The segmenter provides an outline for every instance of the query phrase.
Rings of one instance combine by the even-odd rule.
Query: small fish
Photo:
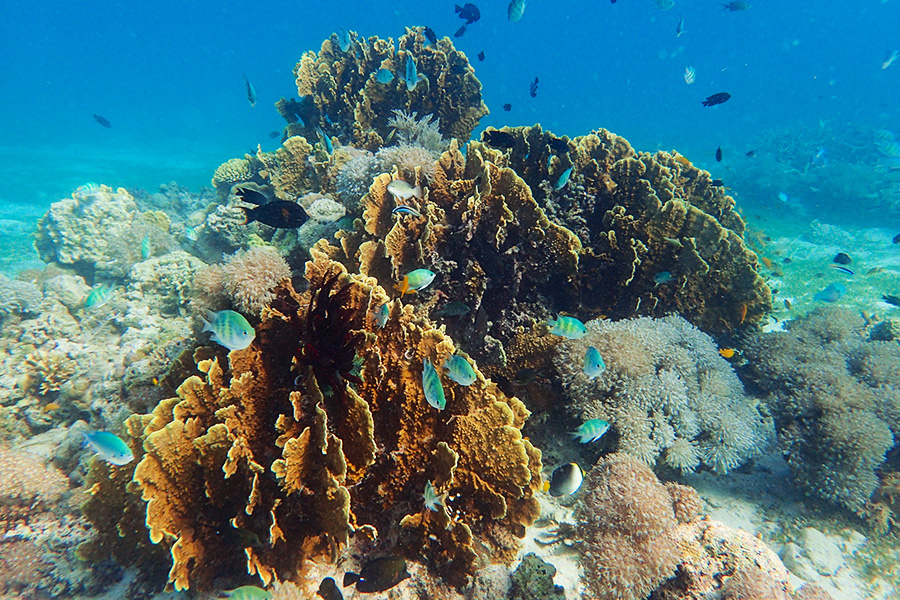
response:
[[[334,150],[333,144],[331,139],[319,126],[316,130],[319,140],[323,145],[327,154],[330,156],[333,154]]]
[[[151,255],[151,244],[149,235],[145,235],[141,242],[141,255],[143,260],[149,259]]]
[[[722,179],[714,179],[710,182],[712,186],[719,187],[725,187]],[[727,188],[725,189],[729,189],[731,188]]]
[[[224,310],[216,312],[207,311],[207,319],[200,319],[204,322],[203,332],[209,331],[213,333],[209,339],[231,350],[240,350],[249,347],[255,337],[255,331],[243,315],[231,310]]]
[[[507,112],[510,112],[512,107],[512,105],[508,103],[504,104],[503,105],[503,110]]]
[[[437,317],[455,317],[464,315],[471,311],[470,310],[469,306],[461,302],[451,301],[432,311],[431,315]]]
[[[343,579],[343,587],[347,587],[355,583],[357,591],[365,593],[383,592],[397,585],[411,576],[407,570],[406,562],[402,557],[388,556],[369,560],[362,568],[359,574],[347,571]]]
[[[550,334],[558,335],[570,339],[578,339],[587,334],[587,330],[584,324],[577,318],[559,315],[556,320],[548,320],[547,323],[551,328]]]
[[[97,123],[106,128],[111,128],[111,124],[109,120],[98,114],[93,114],[93,118]]]
[[[461,7],[456,4],[454,10],[461,19],[466,20],[466,24],[474,23],[480,19],[480,12],[477,6],[471,3],[466,3]]]
[[[533,81],[530,83],[529,90],[530,96],[535,99],[537,92],[539,80],[538,77],[535,77]]]
[[[721,5],[725,10],[732,12],[741,11],[749,9],[752,6],[748,3],[743,1],[733,1]]]
[[[559,190],[566,186],[573,171],[574,167],[570,167],[562,172],[553,186],[554,190]]]
[[[438,511],[438,507],[444,505],[447,494],[438,494],[435,489],[431,481],[427,481],[425,486],[423,498],[425,506],[428,510],[436,512]]]
[[[884,70],[890,67],[900,56],[900,51],[894,49],[883,62],[881,67],[883,71]]]
[[[792,303],[788,300],[790,299],[785,298],[784,301],[784,305],[786,309],[791,310],[792,306]]]
[[[584,359],[583,372],[589,379],[593,379],[601,374],[607,369],[604,361],[598,350],[593,346],[589,346],[586,351]]]
[[[663,240],[669,244],[677,248],[683,248],[684,246],[682,242],[679,239],[667,237],[663,236]]]
[[[674,278],[671,272],[667,271],[662,271],[657,273],[653,276],[653,280],[656,286],[662,285],[671,282]]]
[[[388,69],[380,68],[376,73],[375,77],[377,82],[383,84],[387,84],[391,82],[394,78],[394,74]]]
[[[480,51],[477,55],[479,61],[484,61],[485,57],[485,55],[484,51]]]
[[[849,268],[841,265],[833,264],[829,265],[832,269],[836,270],[848,275],[854,275],[854,271],[853,271]]]
[[[100,307],[107,303],[112,296],[115,288],[106,284],[101,284],[94,287],[87,295],[84,304],[85,308],[89,310]]]
[[[550,147],[553,152],[557,154],[565,154],[569,152],[569,145],[567,140],[560,138],[552,137],[547,140],[547,143]]]
[[[684,29],[685,23],[683,15],[679,20],[678,24],[677,24],[675,33],[676,37],[676,38],[680,38],[683,34],[684,33]]]
[[[407,90],[411,92],[415,89],[419,82],[427,79],[424,74],[419,74],[417,70],[417,64],[413,56],[410,53],[407,57],[405,65],[405,78]]]
[[[715,154],[715,158],[717,162],[721,162],[722,160],[722,150],[720,146],[716,150]]]
[[[269,139],[275,139],[281,136],[283,132],[277,131],[273,131],[268,134]]]
[[[735,349],[731,348],[722,348],[718,350],[718,351],[721,356],[727,359],[730,359],[734,357],[736,353]]]
[[[887,303],[896,306],[900,306],[900,297],[892,295],[883,295],[882,300]]]
[[[448,358],[444,366],[447,371],[447,376],[452,380],[460,385],[467,387],[476,381],[477,377],[475,372],[470,362],[465,357],[455,354]]]
[[[516,137],[507,132],[498,130],[485,130],[482,134],[482,140],[488,145],[495,148],[507,149],[515,147],[516,143]]]
[[[60,409],[61,405],[58,403],[54,402],[50,402],[43,407],[44,412],[52,412]]]
[[[710,107],[716,105],[721,104],[729,100],[731,96],[728,92],[720,92],[711,95],[701,102],[704,107]]]
[[[417,269],[407,274],[400,283],[396,287],[401,293],[401,297],[406,293],[412,293],[420,291],[432,283],[436,277],[435,273],[427,269]]]
[[[437,44],[437,37],[434,31],[429,26],[425,26],[423,32],[424,36],[428,39],[430,43],[434,45]]]
[[[693,166],[690,160],[686,157],[682,155],[679,154],[675,156],[675,161],[684,166],[689,168]]]
[[[508,18],[510,22],[518,22],[522,17],[526,8],[527,4],[526,0],[511,0],[508,6]]]
[[[575,463],[569,463],[556,468],[551,475],[549,483],[544,485],[552,497],[559,497],[575,493],[580,487],[583,481],[583,473],[579,466]]]
[[[199,231],[200,227],[190,226],[186,226],[183,231],[184,235],[188,240],[192,242],[196,242],[199,238]]]
[[[755,156],[756,152],[755,150],[750,150],[746,152],[745,153],[745,157],[746,157],[750,158]]]
[[[685,83],[689,85],[694,83],[696,75],[695,70],[693,66],[686,66],[683,76]]]
[[[847,290],[846,286],[840,283],[834,283],[829,285],[819,292],[815,294],[814,299],[820,301],[831,302],[835,302],[840,299]]]
[[[454,38],[458,38],[462,37],[465,33],[467,29],[467,24],[463,24],[454,34]]]
[[[748,307],[746,303],[742,303],[740,307],[739,318],[739,324],[742,324],[744,321],[748,312]]]
[[[219,594],[217,598],[232,600],[268,600],[272,598],[272,593],[257,586],[243,586],[229,591],[224,591]]]
[[[91,432],[82,432],[86,442],[97,454],[102,459],[114,465],[121,466],[129,463],[134,460],[134,456],[131,450],[125,442],[120,438],[112,433],[100,431],[93,431]]]
[[[239,188],[234,191],[236,197],[240,200],[247,203],[259,205],[263,205],[269,203],[269,198],[263,194],[255,190],[247,188]]]
[[[414,187],[404,181],[399,179],[395,179],[388,184],[387,191],[396,197],[405,200],[414,197],[421,200],[423,198],[423,194],[421,186],[417,185]]]
[[[832,262],[841,265],[850,265],[852,262],[852,258],[847,254],[843,252],[839,252],[839,253],[835,255]]]
[[[408,215],[416,217],[422,217],[421,213],[413,207],[406,205],[398,205],[392,210],[392,214],[399,215]]]
[[[320,597],[324,600],[344,600],[343,596],[334,579],[330,577],[325,577],[321,583],[316,593]]]
[[[896,234],[892,239],[892,243],[895,244],[900,244],[900,234]]]
[[[608,431],[610,424],[604,420],[597,418],[586,421],[573,432],[570,432],[572,436],[581,443],[591,443],[598,440]]]
[[[337,35],[339,46],[342,52],[347,52],[349,49],[351,44],[351,40],[349,32],[343,29],[339,29]]]
[[[255,89],[245,74],[241,73],[246,87],[247,97],[251,107],[255,107],[257,102],[257,95]]]
[[[675,6],[674,0],[653,0],[653,3],[661,10],[669,10]]]
[[[308,220],[308,216],[304,209],[298,204],[290,201],[276,200],[251,209],[244,207],[238,207],[245,212],[246,218],[245,225],[256,221],[275,228],[295,228],[299,227]]]
[[[376,326],[382,329],[386,324],[389,318],[389,307],[387,302],[382,304],[374,310],[373,315],[373,319]]]
[[[423,362],[423,390],[427,403],[434,408],[442,412],[446,405],[446,400],[443,387],[439,375],[429,359],[426,358]]]
[[[792,263],[792,259],[788,257],[785,257],[782,262],[784,263],[782,264],[790,264]]]

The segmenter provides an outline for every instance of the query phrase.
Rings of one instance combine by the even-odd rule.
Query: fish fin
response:
[[[342,587],[346,587],[352,585],[360,580],[360,578],[358,574],[348,571],[344,575],[342,585]]]
[[[240,208],[245,214],[245,222],[242,224],[246,225],[251,223],[257,220],[256,214],[255,216],[254,213],[257,209],[250,209],[246,207],[241,206],[237,208]]]
[[[213,331],[212,326],[212,322],[215,318],[215,313],[207,309],[206,312],[206,318],[200,317],[204,324],[204,328],[200,332]]]
[[[422,187],[421,185],[417,185],[413,188],[412,192],[414,196],[415,197],[420,200],[424,199],[423,198],[423,192]]]

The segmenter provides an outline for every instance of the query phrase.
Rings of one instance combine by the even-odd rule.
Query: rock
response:
[[[72,313],[81,308],[91,288],[87,285],[82,277],[73,275],[58,275],[44,282],[43,287],[44,295],[51,296],[57,300],[67,308]]]
[[[820,531],[812,527],[804,528],[799,537],[803,552],[817,572],[822,575],[834,575],[845,563],[840,547]]]
[[[544,561],[534,553],[527,553],[512,575],[508,599],[513,600],[565,600],[566,596],[563,587],[553,584],[553,578],[556,573],[556,567]]]

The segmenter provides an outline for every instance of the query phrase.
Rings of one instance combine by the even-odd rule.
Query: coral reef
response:
[[[126,296],[136,303],[143,303],[152,311],[165,314],[182,314],[188,306],[191,296],[194,277],[205,265],[202,261],[181,250],[159,256],[135,264],[129,273],[129,284]]]
[[[887,453],[895,446],[895,436],[900,430],[900,349],[896,342],[870,340],[866,334],[864,320],[851,310],[839,307],[823,307],[788,323],[787,331],[759,334],[747,340],[744,348],[745,378],[767,396],[770,410],[774,417],[779,439],[796,483],[805,493],[862,514],[868,501],[879,484],[878,473]]]
[[[43,298],[41,290],[33,284],[25,281],[11,280],[0,273],[0,324],[7,315],[23,315],[34,314]]]
[[[291,277],[291,270],[277,250],[269,246],[257,246],[244,251],[240,251],[227,258],[223,268],[223,288],[237,310],[258,316],[275,298],[274,290],[280,282]]]
[[[511,588],[508,596],[509,600],[565,600],[566,595],[563,587],[553,584],[553,578],[556,573],[556,567],[544,561],[534,553],[528,553],[523,558],[521,562],[511,576]]]
[[[745,395],[741,382],[729,363],[720,355],[714,341],[678,315],[659,319],[646,317],[620,321],[595,320],[587,323],[588,335],[576,340],[567,340],[553,347],[554,361],[569,401],[569,410],[575,414],[579,422],[596,418],[606,420],[618,436],[616,447],[653,467],[658,462],[683,473],[703,466],[725,474],[762,450],[774,436],[771,420],[760,414],[758,402]],[[590,380],[583,372],[584,356],[589,345],[597,348],[608,368],[600,375]]]

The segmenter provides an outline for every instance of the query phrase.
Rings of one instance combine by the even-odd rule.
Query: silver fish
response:
[[[527,4],[526,0],[511,0],[508,6],[508,18],[510,22],[517,22],[522,18]]]

